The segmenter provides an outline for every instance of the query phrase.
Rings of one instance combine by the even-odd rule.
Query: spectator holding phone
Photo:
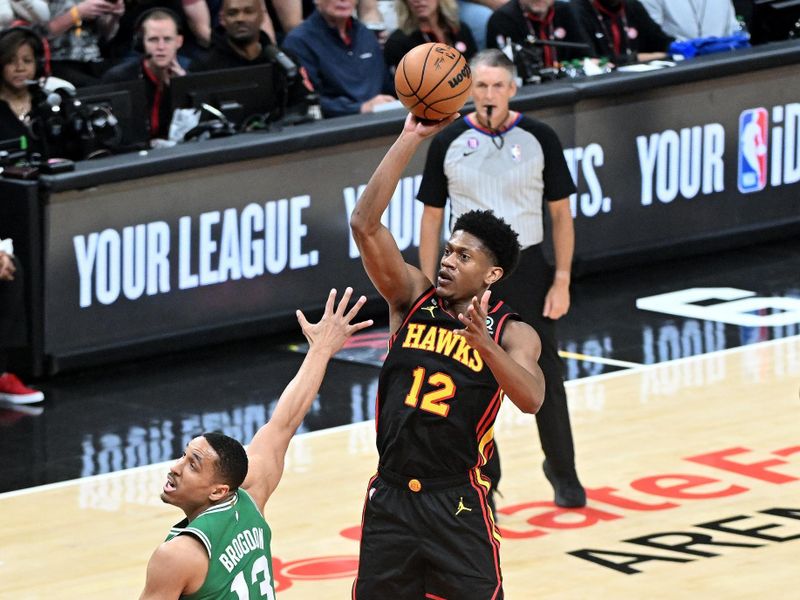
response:
[[[54,16],[48,24],[52,74],[71,82],[78,87],[97,84],[106,69],[100,46],[102,42],[113,38],[119,26],[119,20],[125,10],[124,0],[51,0],[49,4],[50,12]]]

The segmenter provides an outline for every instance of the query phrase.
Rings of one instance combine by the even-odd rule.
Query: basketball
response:
[[[398,99],[418,118],[437,121],[446,118],[460,109],[469,97],[471,86],[471,72],[467,61],[459,51],[445,44],[432,42],[417,46],[404,55],[397,67],[395,74],[395,87]]]

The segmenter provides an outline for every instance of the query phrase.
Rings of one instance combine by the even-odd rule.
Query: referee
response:
[[[573,443],[563,379],[563,365],[559,356],[555,334],[555,321],[567,313],[570,302],[569,288],[574,247],[574,230],[568,196],[576,190],[555,131],[543,123],[510,110],[509,102],[516,92],[513,64],[500,50],[481,51],[471,62],[475,111],[441,131],[432,140],[417,198],[424,204],[419,252],[421,270],[434,282],[439,269],[441,232],[448,197],[451,222],[467,211],[492,210],[516,230],[523,249],[519,265],[512,275],[492,287],[494,297],[506,300],[541,337],[542,351],[539,363],[546,380],[545,402],[537,415],[537,424],[545,459],[542,469],[555,490],[555,503],[560,507],[576,508],[586,505],[585,492],[576,475]],[[542,254],[545,202],[551,218],[555,263],[555,273]],[[496,488],[500,475],[499,461],[495,458],[484,472],[493,477]]]

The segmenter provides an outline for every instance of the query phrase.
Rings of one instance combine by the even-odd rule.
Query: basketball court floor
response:
[[[584,277],[573,284],[573,309],[559,327],[579,471],[590,498],[585,510],[558,510],[540,468],[543,459],[532,418],[505,404],[495,427],[505,466],[497,507],[507,599],[680,598],[800,598],[800,240],[786,240],[687,260],[665,262]],[[139,597],[148,556],[183,514],[158,500],[169,464],[196,432],[219,429],[246,443],[269,415],[275,401],[302,358],[301,336],[240,342],[79,373],[67,373],[39,384],[47,396],[41,407],[0,407],[0,598],[110,599]],[[358,531],[366,482],[375,470],[374,392],[387,331],[380,324],[351,343],[331,365],[319,398],[290,448],[283,480],[266,508],[273,534],[274,575],[279,599],[347,599],[357,564]]]

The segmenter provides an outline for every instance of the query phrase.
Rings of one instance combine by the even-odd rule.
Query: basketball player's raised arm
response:
[[[426,204],[423,208],[420,230],[419,260],[421,269],[431,282],[435,282],[441,259],[441,249],[442,227],[444,219],[444,208],[431,206]]]
[[[420,270],[406,263],[391,233],[381,222],[381,217],[388,206],[401,176],[413,156],[425,138],[435,134],[457,118],[457,114],[434,124],[423,123],[409,113],[402,132],[380,163],[355,206],[350,221],[353,237],[359,249],[366,272],[378,291],[392,308],[404,307],[414,300],[430,283]]]
[[[336,307],[336,290],[330,291],[322,319],[317,323],[309,323],[301,311],[297,310],[297,317],[303,332],[309,343],[309,349],[297,373],[283,391],[268,423],[259,429],[247,449],[249,464],[247,477],[242,485],[253,498],[262,510],[268,498],[277,486],[283,471],[285,455],[290,441],[306,415],[320,388],[329,361],[352,334],[372,325],[373,320],[351,323],[367,299],[362,295],[348,311],[347,306],[352,294],[352,288],[348,287]]]
[[[508,398],[522,411],[528,413],[537,413],[544,401],[545,383],[544,375],[537,363],[542,349],[539,336],[531,326],[521,321],[511,321],[506,325],[501,344],[497,344],[489,335],[485,326],[490,292],[485,291],[480,301],[475,297],[465,314],[459,314],[459,319],[465,326],[461,333],[470,345],[478,351]]]

